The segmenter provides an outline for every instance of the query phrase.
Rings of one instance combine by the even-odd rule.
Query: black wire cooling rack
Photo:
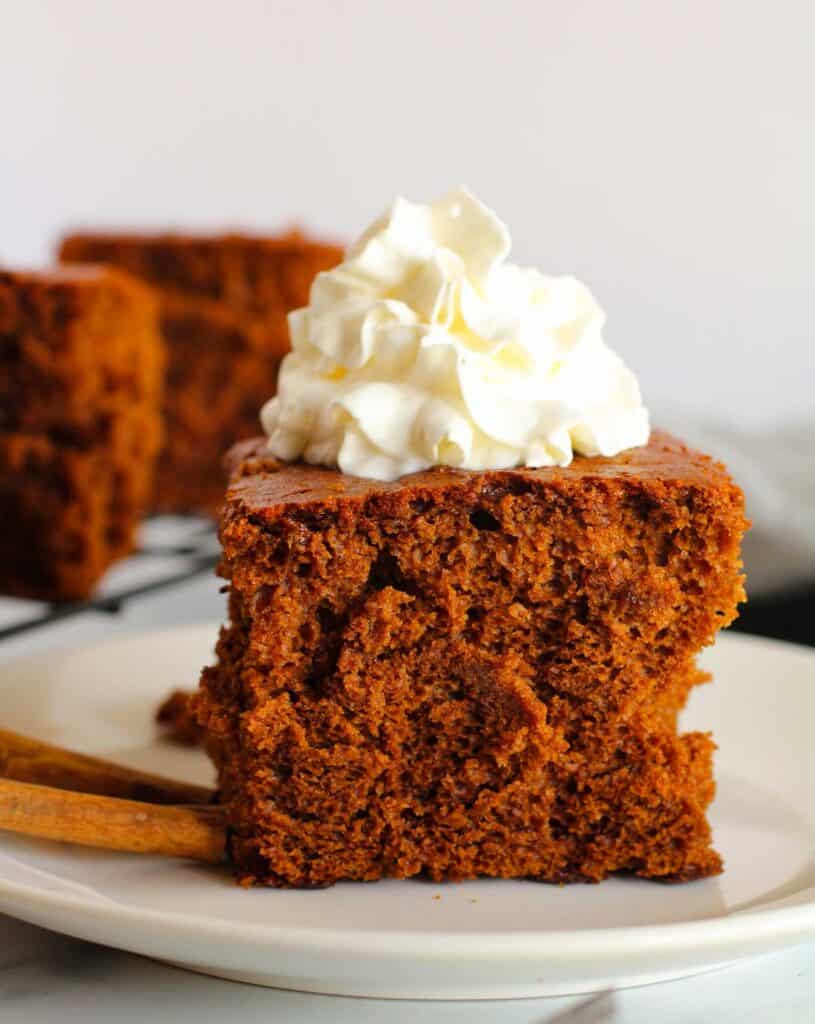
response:
[[[93,612],[115,615],[121,612],[129,600],[153,593],[160,592],[207,572],[213,572],[219,557],[215,525],[206,520],[174,518],[168,527],[165,516],[146,520],[141,531],[142,540],[125,564],[124,581],[101,592],[88,601],[50,604],[31,603],[32,612],[7,625],[0,625],[0,641],[46,627],[73,617]],[[160,566],[147,579],[132,583],[126,582],[126,565],[136,566],[139,561],[157,556],[157,561],[167,560],[169,564],[164,571]],[[162,533],[169,534],[171,539],[166,542],[161,539]],[[20,602],[25,608],[29,602]],[[179,559],[185,564],[178,567]]]

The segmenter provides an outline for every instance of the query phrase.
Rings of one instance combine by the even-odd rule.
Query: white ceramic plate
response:
[[[703,971],[815,935],[815,651],[736,635],[723,637],[705,659],[717,682],[696,692],[684,725],[714,730],[720,746],[717,761],[719,794],[712,813],[718,847],[727,859],[721,878],[672,887],[627,878],[560,888],[529,882],[488,881],[443,885],[414,881],[340,885],[324,891],[239,890],[224,870],[135,855],[114,854],[0,834],[0,910],[54,930],[232,979],[309,991],[400,998],[501,998],[571,993],[642,984]],[[199,667],[208,660],[217,626],[205,625],[145,634],[94,647],[7,664],[0,669],[2,725],[54,742],[198,782],[212,781],[204,755],[157,740],[151,717],[158,701],[172,688],[194,684]]]

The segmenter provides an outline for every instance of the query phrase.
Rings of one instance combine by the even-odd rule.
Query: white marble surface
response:
[[[60,936],[0,915],[0,1023],[5,1024],[43,1024],[73,1015],[84,1024],[142,1024],[146,1020],[205,1023],[230,1019],[236,1022],[269,1021],[282,1024],[316,1021],[362,1024],[375,1021],[415,1022],[417,1018],[443,1022],[570,1022],[584,1024],[605,1021],[629,1024],[704,1024],[715,1020],[717,1024],[811,1024],[815,1019],[815,943],[678,982],[608,994],[601,997],[470,1003],[425,1003],[348,999],[269,990],[206,978],[123,953]],[[131,600],[119,614],[89,613],[0,643],[0,661],[43,650],[88,643],[120,633],[217,618],[224,608],[217,582],[208,573],[158,594]],[[22,604],[0,599],[0,626],[30,613]],[[118,568],[108,587],[146,573],[145,562]]]

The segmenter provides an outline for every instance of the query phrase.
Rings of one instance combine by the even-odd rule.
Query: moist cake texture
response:
[[[165,363],[154,296],[141,282],[119,271],[98,266],[35,272],[0,271],[0,592],[48,600],[85,599],[109,564],[131,550],[135,528],[149,501],[161,432],[160,391]]]
[[[230,623],[221,632],[215,665],[205,668],[196,702],[228,814],[230,853],[241,883],[323,887],[342,879],[524,877],[553,882],[596,881],[615,871],[674,882],[704,877],[722,870],[705,814],[714,793],[711,736],[677,731],[677,715],[692,688],[704,680],[695,656],[734,616],[743,594],[739,545],[745,525],[742,494],[719,464],[656,431],[648,445],[609,459],[577,457],[568,468],[467,472],[438,468],[386,483],[264,457],[264,440],[240,444],[231,455],[232,480],[221,516],[222,574],[230,583]]]
[[[223,496],[225,482],[219,468],[223,455],[235,441],[257,433],[259,408],[275,389],[278,364],[289,348],[286,312],[306,303],[314,274],[335,265],[341,257],[341,249],[293,233],[277,237],[226,235],[199,238],[181,235],[82,234],[68,236],[60,247],[60,258],[68,263],[88,261],[118,265],[159,289],[161,328],[168,350],[168,369],[164,396],[165,440],[159,463],[153,504],[159,512],[217,511]]]
[[[178,689],[171,692],[156,710],[155,721],[168,739],[179,744],[187,746],[196,746],[201,744],[203,740],[203,734],[195,716],[194,703],[194,691]]]

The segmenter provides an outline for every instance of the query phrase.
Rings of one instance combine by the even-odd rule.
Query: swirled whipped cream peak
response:
[[[439,464],[471,470],[569,465],[575,453],[610,456],[648,442],[649,423],[635,376],[603,341],[604,315],[587,288],[571,276],[554,277],[507,262],[511,239],[503,222],[468,190],[460,188],[434,203],[420,206],[401,198],[352,245],[343,264],[314,278],[308,306],[289,314],[292,350],[281,364],[277,395],[263,407],[261,418],[271,453],[279,458],[337,467],[344,473],[386,481]]]

